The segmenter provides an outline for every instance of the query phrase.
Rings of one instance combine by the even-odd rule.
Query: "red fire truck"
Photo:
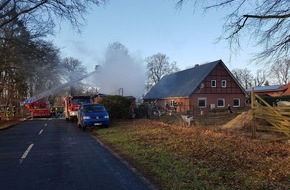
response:
[[[96,65],[95,70],[89,74],[77,77],[73,80],[61,85],[53,87],[53,88],[40,93],[25,100],[20,105],[24,105],[30,110],[32,117],[50,117],[51,114],[50,111],[49,105],[39,100],[49,96],[61,91],[62,90],[70,86],[72,86],[77,82],[82,80],[90,76],[97,74],[99,65]],[[67,120],[71,120],[72,118],[76,118],[77,111],[80,104],[79,102],[85,101],[86,102],[90,102],[90,96],[72,96],[74,97],[69,97],[65,98],[65,104],[64,108],[65,113],[65,117]]]
[[[64,98],[64,107],[63,105],[64,111],[64,115],[66,120],[71,121],[75,121],[77,120],[77,116],[78,110],[81,104],[86,103],[92,103],[92,99],[91,96],[69,96]]]
[[[26,104],[25,103],[26,108],[28,108],[31,114],[31,117],[50,117],[50,108],[49,104],[39,100],[33,102],[32,103]]]

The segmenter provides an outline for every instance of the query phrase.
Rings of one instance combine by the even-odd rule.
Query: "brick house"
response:
[[[246,92],[229,70],[221,59],[216,61],[196,66],[195,67],[164,76],[144,97],[144,102],[150,103],[154,102],[159,108],[169,108],[174,109],[178,112],[195,111],[208,111],[214,109],[227,109],[229,104],[233,110],[243,108],[245,107]]]

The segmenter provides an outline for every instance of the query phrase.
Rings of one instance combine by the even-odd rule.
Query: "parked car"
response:
[[[85,103],[87,104],[82,104],[79,110],[78,111],[77,120],[78,118],[77,125],[84,130],[88,127],[101,126],[108,127],[109,125],[109,115],[104,105],[99,103],[98,104],[90,103]]]

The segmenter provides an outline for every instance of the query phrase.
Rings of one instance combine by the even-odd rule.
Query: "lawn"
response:
[[[261,141],[242,136],[228,131],[218,130],[213,127],[208,128],[196,127],[187,127],[176,124],[166,124],[160,121],[144,119],[114,122],[109,128],[92,130],[93,134],[111,149],[121,156],[125,160],[129,163],[160,189],[268,189],[289,189],[290,185],[290,145],[273,142]]]

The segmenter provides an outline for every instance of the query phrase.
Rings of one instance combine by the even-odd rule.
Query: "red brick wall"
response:
[[[209,74],[204,80],[202,83],[203,83],[203,88],[196,90],[196,92],[190,96],[190,105],[193,106],[194,110],[200,110],[198,106],[198,98],[206,98],[206,108],[201,108],[201,109],[208,110],[210,109],[210,105],[213,104],[215,105],[215,108],[218,108],[218,100],[220,98],[225,100],[224,107],[219,107],[221,109],[223,108],[226,109],[229,103],[233,109],[244,108],[245,106],[245,95],[243,91],[232,77],[228,72],[222,65],[218,64]],[[240,107],[233,107],[233,99],[240,99]],[[211,80],[215,80],[216,82],[216,87],[211,87]],[[222,80],[226,80],[226,87],[222,87]]]
[[[233,110],[244,108],[245,108],[245,95],[241,94],[195,94],[190,97],[190,103],[193,108],[193,110],[206,110],[206,111],[210,110],[210,109],[211,104],[214,104],[216,109],[227,109],[228,104],[230,104]],[[206,107],[204,108],[199,108],[198,103],[198,99],[201,98],[206,98]],[[240,99],[240,106],[238,107],[233,107],[233,99],[237,99],[236,98]],[[218,107],[218,99],[220,98],[225,100],[224,105],[224,107]]]

